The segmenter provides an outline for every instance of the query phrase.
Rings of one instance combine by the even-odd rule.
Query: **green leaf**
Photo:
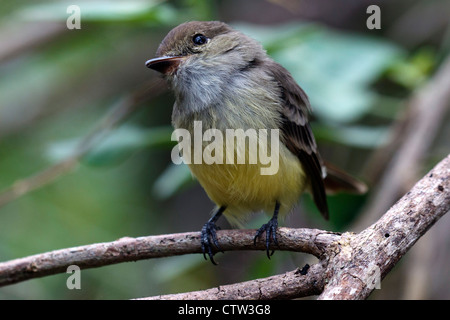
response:
[[[364,148],[373,149],[382,146],[387,140],[389,131],[389,127],[379,126],[375,127],[363,126],[341,126],[337,127],[325,126],[314,123],[313,128],[315,136],[318,139],[360,148]]]
[[[89,1],[85,0],[83,1],[62,1],[32,5],[18,12],[18,16],[22,19],[36,21],[36,20],[53,21],[66,21],[70,14],[66,12],[69,6],[75,4],[80,7],[81,21],[95,21],[99,22],[106,21],[121,21],[142,20],[171,21],[176,14],[168,5],[157,6],[163,2],[160,0],[118,0],[114,1],[102,0]]]
[[[147,148],[171,147],[175,144],[170,139],[173,130],[170,126],[158,128],[145,129],[129,126],[123,126],[115,131],[102,142],[83,157],[82,162],[89,165],[98,166],[112,164],[123,161],[129,157],[135,152]]]
[[[166,169],[158,178],[154,184],[153,189],[153,194],[157,197],[161,199],[167,199],[176,194],[180,190],[186,186],[194,182],[192,175],[187,165],[183,164],[177,165],[171,163]]]
[[[430,74],[436,64],[436,54],[431,50],[427,48],[422,48],[415,53],[409,60],[399,60],[388,69],[386,73],[389,78],[409,89],[414,89],[424,82]]]
[[[135,152],[147,148],[159,148],[163,147],[168,148],[172,147],[175,143],[171,141],[171,136],[173,129],[169,126],[156,128],[144,129],[132,126],[122,126],[114,131],[107,137],[91,150],[82,158],[82,162],[87,165],[96,166],[110,165],[123,161],[129,157]],[[49,148],[47,154],[50,159],[54,161],[59,161],[74,154],[81,140],[77,139],[53,143]]]

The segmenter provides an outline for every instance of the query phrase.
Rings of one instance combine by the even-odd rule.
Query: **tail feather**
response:
[[[333,194],[341,192],[355,194],[363,194],[367,192],[368,188],[366,184],[359,180],[351,176],[347,173],[333,165],[325,161],[325,165],[327,170],[327,175],[325,179],[324,178],[324,183],[327,194]]]

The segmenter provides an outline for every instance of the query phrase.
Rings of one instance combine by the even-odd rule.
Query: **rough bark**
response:
[[[76,265],[82,269],[98,267],[124,262],[186,254],[200,253],[200,231],[184,233],[134,238],[126,237],[115,241],[63,249],[0,263],[0,286],[7,285],[34,278],[65,272],[70,265]],[[319,257],[325,252],[325,247],[340,237],[336,233],[313,229],[301,229],[279,228],[278,233],[279,246],[272,248],[278,250],[285,250],[309,253]],[[224,251],[243,250],[265,250],[265,244],[263,240],[258,240],[254,246],[253,239],[256,230],[224,230],[217,233],[221,247]]]
[[[344,234],[339,242],[335,243],[335,248],[327,249],[329,262],[327,272],[328,283],[319,299],[366,299],[374,288],[374,273],[379,273],[382,279],[395,265],[399,260],[432,225],[450,209],[450,156],[448,156],[433,169],[375,223],[358,234]]]
[[[235,284],[220,286],[215,288],[199,291],[184,293],[164,295],[145,298],[141,298],[141,300],[227,300],[231,299],[236,300],[258,300],[281,299],[288,299],[304,297],[319,294],[323,289],[324,284],[323,280],[324,266],[321,264],[316,264],[309,268],[306,267],[282,274],[260,279],[253,280]]]

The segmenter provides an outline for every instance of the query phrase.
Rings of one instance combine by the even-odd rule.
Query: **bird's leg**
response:
[[[256,246],[256,241],[265,231],[266,235],[266,250],[268,258],[270,259],[270,256],[273,255],[274,251],[273,249],[271,253],[269,253],[269,248],[272,241],[275,245],[279,245],[278,244],[276,233],[278,226],[278,215],[280,207],[280,204],[277,200],[275,207],[274,213],[272,218],[265,224],[263,226],[259,228],[254,238],[254,243]]]
[[[216,234],[216,230],[221,229],[215,224],[227,207],[221,206],[211,218],[206,222],[202,228],[201,233],[201,247],[205,260],[207,260],[206,253],[207,253],[209,257],[211,262],[215,265],[217,265],[213,258],[212,246],[214,245],[217,249],[219,251],[223,252],[218,243]]]

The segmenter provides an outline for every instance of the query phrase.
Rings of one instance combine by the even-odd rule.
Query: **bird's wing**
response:
[[[308,121],[308,115],[310,108],[308,97],[292,77],[289,72],[280,65],[274,62],[269,62],[268,68],[281,89],[282,107],[281,111],[282,121],[281,130],[284,143],[290,151],[298,157],[310,181],[310,189],[315,203],[324,218],[328,219],[329,214],[324,183],[323,176],[324,169],[322,163],[312,131]]]

